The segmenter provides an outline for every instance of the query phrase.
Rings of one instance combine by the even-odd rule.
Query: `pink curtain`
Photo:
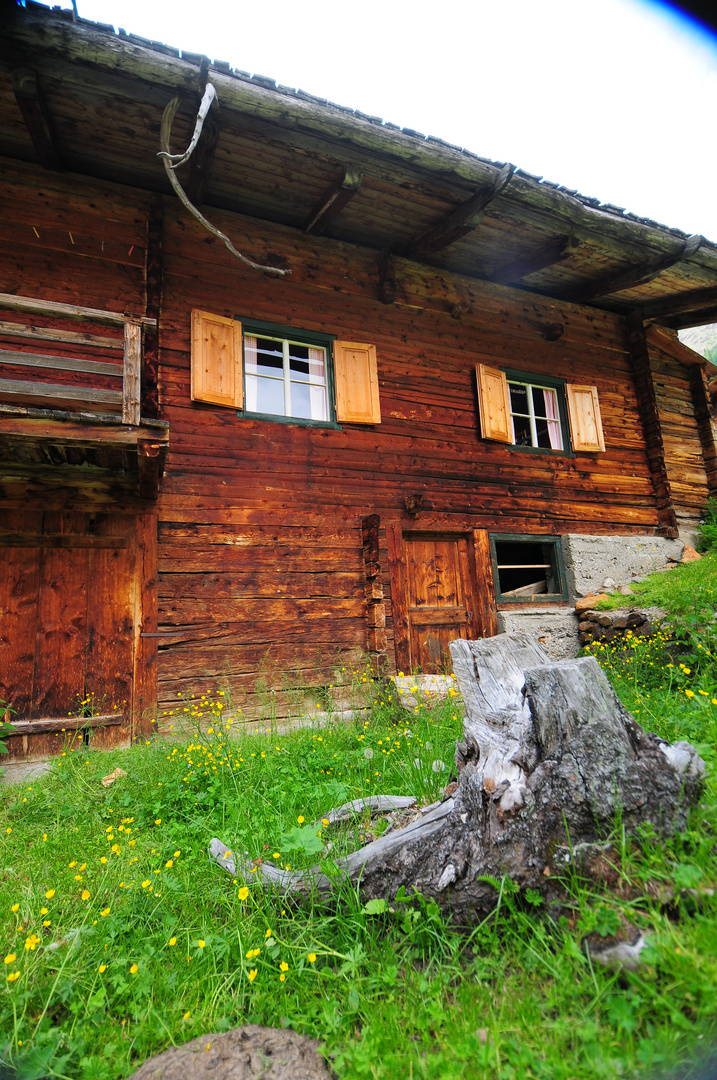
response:
[[[543,389],[544,394],[548,431],[551,448],[555,450],[562,449],[558,409],[557,404],[557,396],[554,390]]]

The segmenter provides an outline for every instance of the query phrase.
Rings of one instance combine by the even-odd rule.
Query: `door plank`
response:
[[[40,568],[35,649],[35,670],[31,714],[32,718],[74,713],[84,696],[86,651],[88,549],[42,549]]]
[[[37,606],[40,566],[40,549],[8,549],[3,555],[0,571],[0,697],[14,708],[16,719],[27,719],[31,712],[33,685]]]

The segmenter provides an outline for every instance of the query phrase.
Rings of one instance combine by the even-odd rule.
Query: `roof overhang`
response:
[[[451,272],[620,313],[636,312],[645,320],[676,329],[717,320],[717,245],[529,175],[509,164],[493,162],[462,149],[296,91],[175,49],[29,2],[0,20],[0,134],[3,156],[163,194],[172,193],[157,152],[162,110],[176,94],[181,102],[172,134],[178,150],[189,142],[203,83],[210,78],[219,96],[192,161],[177,172],[185,188],[209,215],[212,206],[376,249],[385,262],[393,253]]]

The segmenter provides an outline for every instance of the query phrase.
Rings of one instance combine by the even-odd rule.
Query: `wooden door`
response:
[[[426,674],[451,670],[451,658],[448,648],[449,642],[457,638],[471,638],[477,636],[474,622],[476,613],[470,568],[468,539],[464,536],[436,536],[407,534],[405,538],[407,577],[407,608],[411,670],[419,669]]]
[[[12,706],[20,734],[6,741],[12,759],[43,756],[68,741],[70,729],[97,728],[96,745],[109,745],[127,742],[132,732],[135,654],[140,627],[137,623],[140,589],[137,579],[137,518],[127,515],[45,511],[7,514],[0,532],[0,698]],[[72,718],[89,721],[75,725]]]

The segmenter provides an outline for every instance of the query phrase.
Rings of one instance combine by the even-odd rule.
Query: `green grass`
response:
[[[677,564],[673,570],[656,572],[649,575],[642,581],[631,584],[634,595],[624,595],[617,593],[608,596],[594,606],[599,610],[611,610],[629,607],[662,607],[674,618],[699,618],[714,612],[717,602],[717,552],[711,552],[695,563]]]
[[[107,754],[68,745],[50,774],[20,787],[0,789],[5,824],[0,831],[0,929],[5,966],[0,993],[0,1056],[17,1066],[20,1080],[49,1076],[101,1080],[125,1077],[147,1057],[208,1031],[222,1031],[246,1022],[289,1026],[320,1039],[340,1078],[575,1078],[653,1076],[657,1069],[692,1061],[714,1036],[717,983],[717,923],[714,898],[698,902],[679,888],[709,886],[717,880],[717,793],[713,778],[687,832],[662,845],[647,833],[634,844],[618,834],[620,897],[568,879],[566,908],[553,917],[535,896],[515,895],[504,881],[498,912],[470,928],[453,925],[431,902],[395,903],[395,912],[369,916],[353,889],[339,884],[333,903],[302,908],[263,893],[251,880],[234,880],[206,856],[209,840],[217,835],[233,849],[285,865],[316,861],[310,847],[333,839],[332,857],[350,842],[346,835],[308,827],[330,808],[361,793],[416,794],[427,804],[447,782],[462,715],[454,699],[407,714],[365,670],[352,674],[364,708],[354,721],[280,735],[223,721],[223,696],[177,706],[191,732],[175,741],[158,740]],[[717,668],[711,655],[656,675],[653,664],[654,686],[635,676],[640,643],[624,654],[601,652],[599,657],[627,702],[652,711],[647,726],[671,737],[686,735],[703,745],[713,777],[717,708]],[[652,935],[648,962],[635,974],[622,974],[593,967],[580,947],[587,931],[608,933],[622,916]],[[654,883],[679,890],[668,909],[653,899]],[[107,789],[99,781],[119,765],[128,774]],[[699,651],[692,640],[682,642],[683,656]]]

